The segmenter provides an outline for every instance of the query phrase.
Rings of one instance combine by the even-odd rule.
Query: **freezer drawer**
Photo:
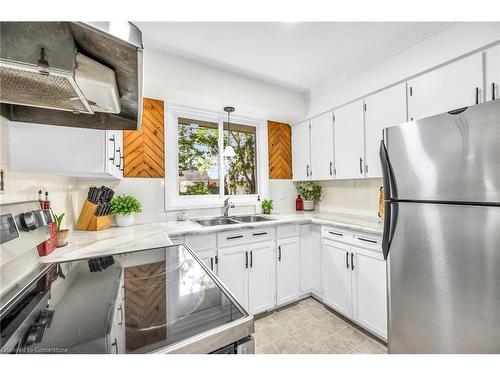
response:
[[[384,129],[384,141],[388,163],[383,163],[385,158],[381,154],[383,167],[387,164],[392,168],[391,188],[389,194],[391,199],[461,202],[500,202],[500,99],[487,103],[469,107],[465,111],[455,114],[447,113],[389,128]],[[388,187],[384,186],[387,192]]]
[[[500,207],[411,203],[394,203],[392,209],[398,204],[397,218],[392,241],[389,251],[388,281],[389,291],[389,353],[500,353]]]

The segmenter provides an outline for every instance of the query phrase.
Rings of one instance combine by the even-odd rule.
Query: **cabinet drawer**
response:
[[[277,227],[277,238],[284,238],[298,236],[299,234],[299,225],[297,224],[288,224],[286,225],[282,225]]]
[[[209,234],[207,235],[195,235],[185,236],[184,240],[187,246],[188,246],[193,250],[197,252],[215,249],[217,247],[216,242],[216,234]]]
[[[327,239],[329,239],[335,241],[348,241],[352,238],[352,234],[348,232],[334,227],[330,227],[322,226],[321,230],[321,234],[322,238]]]
[[[353,240],[353,244],[358,247],[365,248],[367,249],[376,251],[381,252],[381,240],[380,236],[371,235],[367,234],[355,234]]]
[[[274,227],[266,227],[266,228],[238,231],[223,232],[217,234],[217,239],[219,247],[230,246],[237,244],[245,243],[245,244],[258,242],[270,240],[274,240],[275,236],[275,231]]]

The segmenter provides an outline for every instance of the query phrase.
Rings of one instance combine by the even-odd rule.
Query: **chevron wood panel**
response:
[[[166,289],[165,266],[165,262],[158,262],[149,264],[129,267],[124,268],[125,304],[125,319],[126,329],[125,333],[126,343],[126,351],[130,352],[141,347],[155,343],[166,339]]]
[[[164,102],[159,100],[144,98],[143,105],[143,112],[141,126],[140,130],[134,131],[123,131],[124,161],[124,177],[164,177],[165,166],[164,145]]]
[[[269,178],[274,179],[292,179],[292,156],[291,135],[291,127],[287,124],[272,121],[268,121],[268,146],[269,168]]]

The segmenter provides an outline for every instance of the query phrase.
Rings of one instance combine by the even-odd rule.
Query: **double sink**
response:
[[[252,223],[268,221],[276,220],[275,219],[258,215],[240,215],[242,216],[237,216],[223,217],[225,216],[202,219],[193,219],[193,221],[203,226],[209,226],[228,225],[233,224]]]

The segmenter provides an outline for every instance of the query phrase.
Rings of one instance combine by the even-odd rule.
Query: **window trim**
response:
[[[246,206],[255,205],[259,196],[263,198],[268,195],[267,124],[265,120],[236,116],[231,116],[231,122],[256,127],[257,194],[241,195],[224,195],[224,185],[222,169],[223,163],[223,124],[227,119],[227,114],[223,112],[212,112],[179,105],[170,105],[166,112],[165,133],[166,137],[165,148],[166,161],[165,179],[165,211],[176,211],[184,209],[213,208],[222,207],[224,201],[228,196],[235,205]],[[178,173],[178,117],[191,117],[202,120],[219,123],[219,178],[220,194],[214,195],[180,196],[178,189],[179,178]]]

